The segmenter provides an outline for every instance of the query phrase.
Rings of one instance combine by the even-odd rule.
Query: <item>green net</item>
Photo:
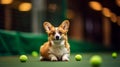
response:
[[[0,55],[16,55],[25,54],[29,54],[33,51],[38,51],[39,53],[39,49],[42,44],[47,41],[47,35],[45,34],[40,34],[28,33],[22,32],[10,31],[0,30]],[[93,52],[100,51],[104,51],[107,49],[101,45],[87,42],[83,41],[77,41],[73,39],[70,39],[69,37],[69,41],[71,48],[70,48],[72,53],[79,52]]]

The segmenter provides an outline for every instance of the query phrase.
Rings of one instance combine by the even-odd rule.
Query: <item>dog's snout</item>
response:
[[[56,40],[59,40],[59,36],[56,36]]]

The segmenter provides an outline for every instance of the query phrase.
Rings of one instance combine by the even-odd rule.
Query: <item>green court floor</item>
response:
[[[109,53],[105,52],[106,53],[102,52],[104,53],[100,52],[102,53],[79,53],[82,55],[83,57],[81,61],[75,61],[74,57],[76,54],[80,54],[78,53],[72,54],[71,53],[70,60],[71,61],[65,62],[59,62],[61,61],[57,62],[43,61],[39,61],[39,59],[38,61],[39,57],[33,57],[30,55],[28,55],[28,59],[29,58],[27,62],[23,63],[22,64],[19,60],[19,56],[1,56],[0,59],[0,67],[91,67],[90,63],[89,62],[90,58],[94,55],[100,55],[102,57],[103,61],[103,62],[100,67],[120,67],[120,53],[119,53],[117,58],[115,59],[114,60],[111,56],[111,55],[110,51]]]

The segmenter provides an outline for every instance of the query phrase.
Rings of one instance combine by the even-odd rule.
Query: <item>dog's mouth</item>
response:
[[[55,41],[59,41],[63,39],[61,39],[52,39]]]
[[[54,38],[53,40],[57,42],[58,41],[60,41],[64,39],[62,38]]]
[[[53,41],[56,43],[61,43],[59,42],[63,41],[63,39],[59,39],[59,40],[54,39]]]

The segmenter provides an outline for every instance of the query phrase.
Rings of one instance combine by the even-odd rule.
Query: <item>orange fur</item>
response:
[[[43,43],[45,44],[41,46],[40,49],[41,56],[45,56],[43,57],[50,59],[48,57],[49,53],[48,53],[50,45],[50,42],[45,42],[47,43]]]

